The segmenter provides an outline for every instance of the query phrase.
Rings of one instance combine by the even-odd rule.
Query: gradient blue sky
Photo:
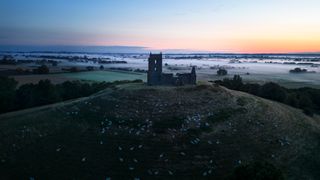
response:
[[[113,45],[126,46],[141,46],[153,49],[186,49],[219,52],[293,52],[320,51],[320,0],[315,0],[0,0],[0,45],[62,45],[107,46]]]

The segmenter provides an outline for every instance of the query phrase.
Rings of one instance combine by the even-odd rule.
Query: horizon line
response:
[[[309,51],[303,52],[247,52],[225,51],[193,50],[194,49],[156,49],[149,47],[141,46],[119,45],[61,45],[0,45],[0,52],[15,53],[13,52],[20,53],[39,53],[43,52],[48,53],[99,53],[112,54],[116,53],[123,54],[144,54],[152,52],[163,52],[163,54],[231,54],[235,54],[258,55],[279,55],[283,54],[284,55],[289,54],[287,55],[294,54],[320,54],[320,52]],[[109,50],[105,49],[105,50],[101,49],[96,51],[93,49],[89,50],[82,49],[84,48],[109,48]],[[127,47],[127,51],[138,51],[136,52],[125,52]],[[80,50],[73,49],[71,48],[83,48]],[[107,52],[109,51],[120,51],[118,52]],[[2,50],[3,47],[7,50]],[[42,49],[44,48],[50,48],[48,49]],[[61,47],[63,49],[57,49]]]

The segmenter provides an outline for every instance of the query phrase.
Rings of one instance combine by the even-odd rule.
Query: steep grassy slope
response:
[[[147,87],[141,84],[129,84],[106,90],[90,97],[36,109],[27,110],[0,116],[0,178],[27,178],[31,177],[45,179],[104,179],[108,177],[125,178],[171,178],[175,177],[194,178],[205,178],[214,177],[220,179],[224,178],[234,170],[237,166],[255,161],[262,161],[266,160],[282,170],[286,177],[290,179],[315,179],[320,176],[318,169],[320,165],[320,125],[318,117],[312,119],[304,115],[300,111],[287,106],[242,93],[208,85],[201,85],[194,87]]]

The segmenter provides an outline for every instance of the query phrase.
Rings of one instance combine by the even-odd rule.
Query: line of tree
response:
[[[239,75],[235,75],[232,79],[228,78],[221,80],[215,81],[215,83],[226,87],[230,89],[246,92],[257,96],[276,101],[289,105],[293,107],[303,109],[304,113],[310,116],[314,116],[314,113],[320,114],[320,89],[310,88],[308,87],[296,89],[289,89],[272,82],[269,82],[262,85],[254,83],[243,83],[242,79]]]
[[[0,76],[0,113],[3,113],[18,110],[55,103],[67,100],[88,96],[109,87],[119,84],[133,82],[142,82],[141,80],[129,81],[117,81],[112,83],[108,82],[90,83],[86,83],[79,81],[67,81],[61,84],[53,84],[48,80],[42,80],[35,84],[27,84],[17,87],[18,83],[17,81],[11,78],[4,76]]]
[[[222,76],[224,76],[228,74],[227,70],[222,68],[219,68],[218,72],[217,70],[217,75]]]
[[[306,73],[307,71],[307,69],[295,68],[295,69],[288,71],[291,73]]]
[[[46,65],[42,65],[38,67],[39,68],[33,69],[33,74],[47,74],[51,71],[50,70]]]

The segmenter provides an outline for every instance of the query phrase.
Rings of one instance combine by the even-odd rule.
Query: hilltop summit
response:
[[[170,178],[174,177],[191,178],[206,178],[210,177],[220,179],[228,177],[236,167],[258,161],[267,161],[282,171],[284,175],[290,179],[315,179],[320,176],[318,169],[320,162],[319,152],[320,126],[318,117],[312,118],[306,116],[299,110],[274,102],[243,93],[211,85],[206,85],[175,87],[156,87],[139,84],[126,84],[113,87],[89,97],[63,103],[1,115],[0,159],[1,179],[33,177],[37,179],[61,179],[67,177],[78,179],[133,178]]]

